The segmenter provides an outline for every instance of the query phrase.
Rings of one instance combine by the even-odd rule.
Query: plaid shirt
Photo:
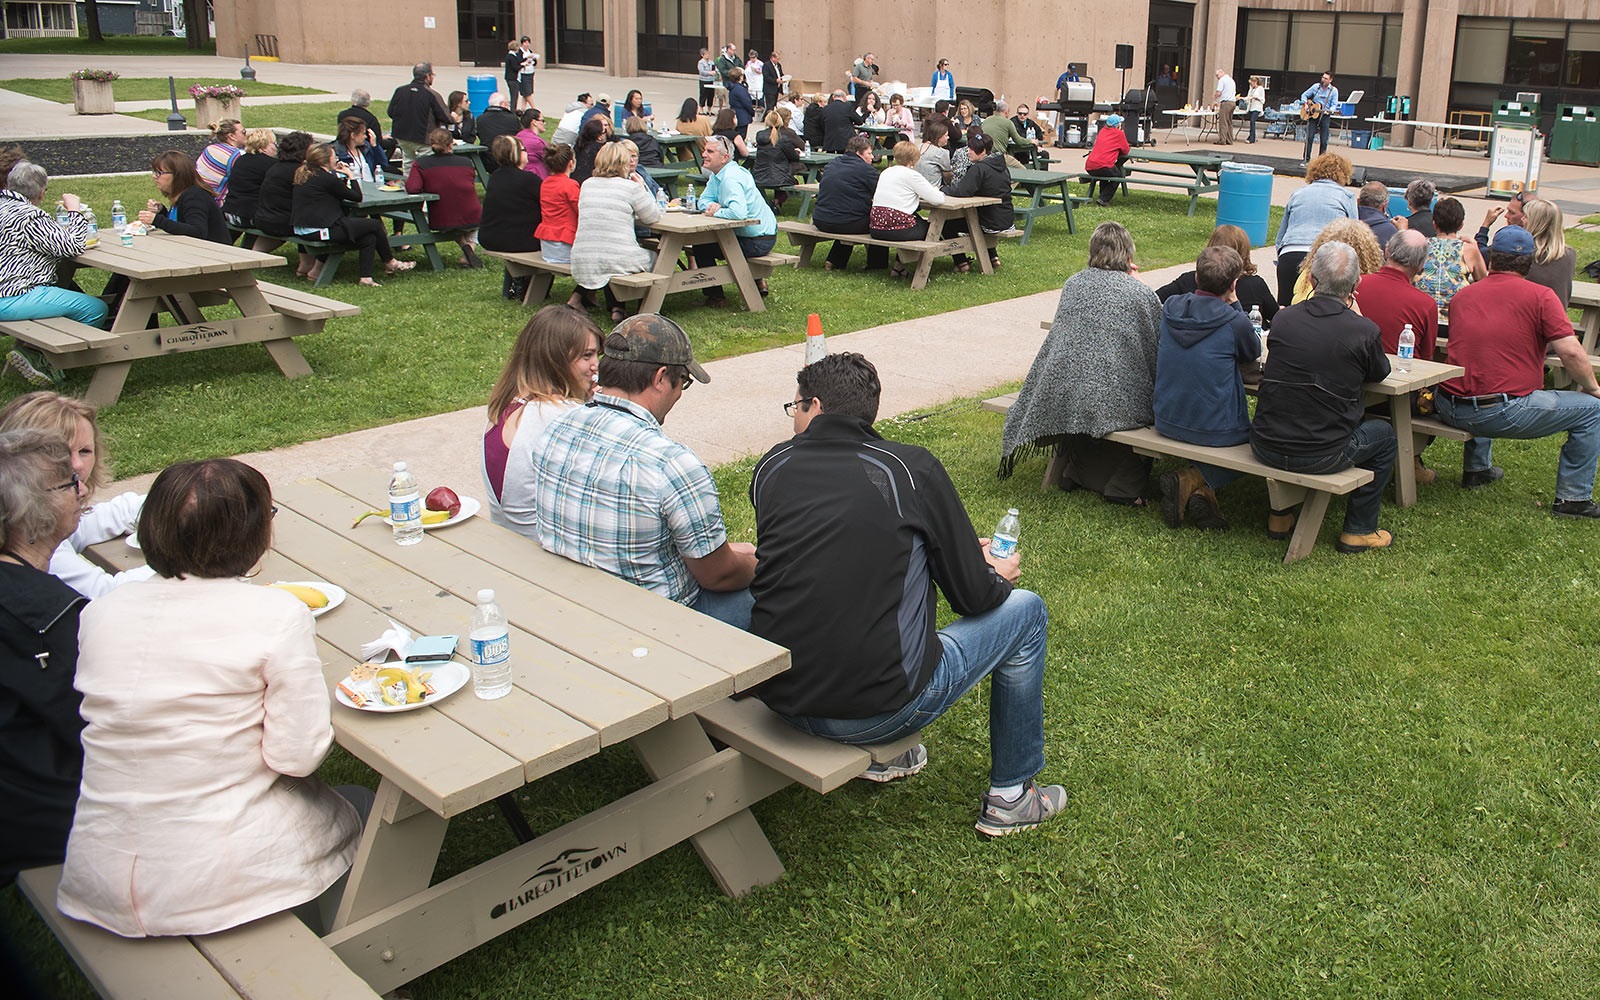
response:
[[[630,400],[598,393],[591,404],[574,409],[554,422],[535,445],[537,477],[535,508],[539,542],[548,551],[607,572],[688,605],[701,592],[684,559],[706,557],[727,540],[715,484],[707,468],[688,448],[669,439],[651,413]]]

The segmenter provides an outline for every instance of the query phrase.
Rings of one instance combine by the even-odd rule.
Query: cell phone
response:
[[[408,664],[442,662],[450,660],[454,654],[459,640],[459,634],[422,636],[414,640],[404,661]]]

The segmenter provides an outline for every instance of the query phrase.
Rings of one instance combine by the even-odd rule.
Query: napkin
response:
[[[381,662],[388,659],[391,652],[398,658],[403,660],[414,641],[412,632],[390,619],[388,624],[392,626],[376,639],[365,643],[362,648],[362,655],[365,660]]]

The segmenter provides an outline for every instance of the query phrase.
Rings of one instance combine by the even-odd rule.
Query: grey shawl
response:
[[[1071,433],[1100,437],[1112,431],[1153,425],[1153,396],[1161,306],[1155,293],[1130,274],[1087,267],[1065,281],[1052,326],[1004,423],[1000,478],[1009,476],[1015,464],[1030,448],[1050,447]]]

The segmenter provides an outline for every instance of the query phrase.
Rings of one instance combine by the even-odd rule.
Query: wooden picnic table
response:
[[[125,276],[129,283],[107,332],[63,319],[36,321],[26,331],[7,331],[43,349],[59,368],[95,367],[85,399],[98,407],[116,403],[134,360],[236,344],[261,343],[285,376],[292,379],[311,374],[311,369],[292,338],[321,331],[327,318],[360,314],[358,307],[258,281],[257,270],[284,265],[282,256],[153,230],[125,248],[109,230],[97,245],[74,258],[70,268],[89,267]],[[238,308],[238,317],[208,319],[202,309],[227,304]],[[177,319],[177,325],[148,329],[149,320],[165,310]]]
[[[677,158],[685,163],[691,159],[697,171],[703,168],[703,145],[704,137],[685,133],[652,131],[651,134],[662,149],[664,155],[677,150]],[[682,154],[688,153],[687,160]]]
[[[445,269],[444,261],[437,247],[437,236],[430,227],[426,206],[430,202],[438,200],[438,195],[431,193],[409,193],[402,188],[388,191],[381,183],[362,181],[363,201],[349,206],[352,214],[383,219],[397,220],[411,223],[414,231],[387,234],[391,247],[420,246],[433,270],[437,272]]]
[[[1580,317],[1574,327],[1585,352],[1593,359],[1597,354],[1597,349],[1600,345],[1600,284],[1583,281],[1576,281],[1572,284],[1569,302],[1570,307],[1579,310]],[[1572,379],[1558,359],[1547,361],[1552,374],[1552,381],[1555,388],[1565,388],[1572,385]],[[1595,369],[1600,372],[1600,363]]]
[[[377,992],[390,991],[684,840],[691,842],[723,891],[737,895],[780,878],[784,868],[748,807],[791,783],[792,778],[738,749],[714,747],[696,711],[727,716],[755,706],[725,699],[789,668],[788,651],[610,575],[545,552],[537,543],[477,517],[400,548],[382,523],[350,524],[359,512],[386,502],[383,477],[375,467],[274,488],[274,539],[261,580],[321,580],[345,588],[347,599],[315,623],[329,691],[363,658],[360,647],[397,621],[417,634],[465,633],[478,588],[492,587],[510,622],[514,688],[493,702],[477,699],[469,686],[437,704],[398,714],[367,713],[335,703],[332,723],[339,744],[379,774],[378,792],[332,929],[322,941]],[[621,742],[629,744],[649,776],[649,784],[564,825],[527,841],[435,885],[432,877],[450,820]],[[117,539],[93,550],[117,569],[137,564],[138,555]]]
[[[1065,214],[1070,234],[1077,232],[1073,212],[1073,198],[1067,185],[1076,178],[1075,174],[1041,170],[1012,168],[1009,173],[1017,192],[1029,199],[1027,204],[1015,208],[1016,214],[1024,220],[1020,245],[1026,245],[1029,241],[1032,226],[1036,218],[1042,215]]]
[[[640,312],[659,312],[667,294],[680,291],[730,285],[736,286],[743,297],[747,309],[753,312],[765,312],[765,304],[755,282],[755,276],[736,239],[735,230],[750,224],[756,220],[721,219],[699,213],[667,212],[650,228],[662,236],[653,273],[668,276],[667,280],[654,283],[643,300]],[[716,241],[726,259],[724,263],[703,267],[696,266],[690,257],[683,270],[678,269],[679,258],[694,245]]]
[[[697,183],[702,184],[709,178],[700,167],[687,161],[659,166],[644,167],[646,173],[659,185],[666,190],[670,198],[679,198],[678,182],[682,179],[692,184]]]

